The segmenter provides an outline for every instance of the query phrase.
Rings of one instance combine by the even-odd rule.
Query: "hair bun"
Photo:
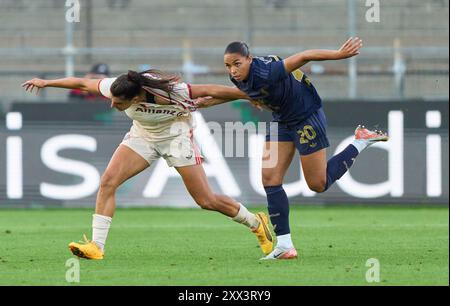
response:
[[[128,80],[140,86],[142,86],[141,76],[138,72],[130,70],[129,69],[127,76]]]

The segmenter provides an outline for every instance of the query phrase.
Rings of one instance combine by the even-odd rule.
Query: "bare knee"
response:
[[[100,186],[100,192],[107,193],[114,193],[120,185],[120,181],[119,183],[116,178],[113,175],[106,173],[101,177]]]
[[[326,179],[318,179],[311,181],[307,181],[308,187],[313,191],[318,193],[322,193],[326,191]]]
[[[282,185],[283,179],[282,177],[278,175],[274,175],[270,173],[264,173],[263,171],[262,176],[262,183],[264,187],[273,186],[277,186]]]

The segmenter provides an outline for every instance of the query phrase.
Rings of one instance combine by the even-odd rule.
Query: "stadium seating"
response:
[[[74,43],[76,47],[123,48],[130,47],[156,49],[150,54],[135,54],[128,52],[76,57],[76,70],[79,75],[88,70],[92,63],[99,61],[107,62],[115,73],[146,64],[172,71],[180,71],[183,63],[181,49],[187,40],[193,48],[213,48],[210,50],[193,50],[194,63],[209,66],[211,74],[197,76],[195,81],[227,83],[222,63],[222,51],[228,42],[235,40],[250,40],[252,48],[272,50],[283,56],[287,56],[287,50],[301,50],[305,48],[335,47],[348,36],[347,23],[347,1],[303,0],[266,1],[218,0],[183,0],[181,6],[178,0],[92,0],[92,24],[88,22],[87,5],[90,1],[81,1],[81,22],[75,25]],[[439,0],[419,1],[392,0],[381,4],[381,23],[368,23],[364,17],[367,10],[363,1],[355,1],[357,17],[356,24],[358,35],[364,38],[366,47],[392,47],[396,39],[400,40],[401,46],[418,50],[404,56],[409,69],[416,72],[406,78],[405,97],[429,96],[448,97],[448,63],[448,55],[430,52],[421,54],[418,48],[427,47],[447,47],[449,42],[448,17],[449,1]],[[0,4],[0,51],[4,48],[62,48],[65,44],[65,10],[64,1],[37,0],[31,1],[3,0]],[[49,76],[60,75],[64,70],[64,58],[61,54],[50,56],[39,55],[29,56],[0,53],[0,78],[2,85],[0,94],[10,99],[34,99],[22,93],[17,85],[21,81],[38,73],[44,73]],[[393,52],[381,51],[360,56],[359,68],[367,74],[381,72],[385,73],[377,76],[365,75],[358,80],[358,92],[388,98],[395,94],[392,75],[386,75],[391,69],[393,62]],[[323,97],[346,97],[346,65],[326,63],[326,72],[335,71],[335,75],[318,75],[314,77]],[[65,93],[61,91],[49,93],[49,98],[61,99]]]

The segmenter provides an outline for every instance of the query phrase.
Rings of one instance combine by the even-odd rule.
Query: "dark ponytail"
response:
[[[135,71],[129,70],[127,74],[120,75],[111,86],[111,92],[113,96],[122,98],[129,100],[139,95],[141,91],[142,87],[146,86],[154,89],[160,89],[167,92],[171,91],[174,84],[180,81],[180,76],[176,74],[168,74],[154,69],[138,73]]]
[[[244,42],[231,42],[227,47],[224,54],[232,54],[236,53],[241,55],[242,56],[246,57],[250,56],[250,51],[248,45]]]

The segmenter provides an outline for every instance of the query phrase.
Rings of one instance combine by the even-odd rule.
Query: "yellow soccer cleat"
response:
[[[69,248],[72,253],[76,256],[81,258],[90,259],[100,260],[104,258],[104,254],[102,251],[93,241],[89,241],[85,235],[83,235],[84,239],[84,242],[78,243],[73,242],[69,244]]]
[[[259,224],[257,228],[251,231],[256,235],[260,245],[262,252],[266,255],[270,254],[273,248],[273,238],[269,228],[268,218],[266,214],[262,212],[260,212],[255,215],[259,222]]]

